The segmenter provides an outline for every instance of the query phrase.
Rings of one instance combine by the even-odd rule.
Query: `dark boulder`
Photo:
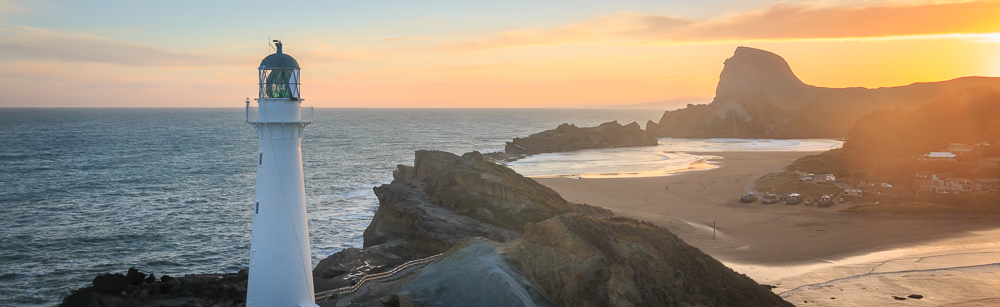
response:
[[[117,274],[105,274],[96,276],[93,281],[93,290],[97,292],[106,293],[120,293],[126,290],[129,285],[129,279],[124,275],[116,273]]]

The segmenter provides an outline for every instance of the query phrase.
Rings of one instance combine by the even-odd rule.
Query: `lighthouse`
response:
[[[246,100],[247,122],[255,128],[260,143],[256,159],[256,182],[252,224],[249,278],[247,289],[247,306],[315,306],[305,199],[303,168],[301,154],[301,138],[304,127],[312,122],[312,107],[301,107],[302,100],[300,94],[300,67],[294,58],[283,53],[281,41],[275,40],[276,52],[264,58],[259,67],[259,92],[256,111]]]

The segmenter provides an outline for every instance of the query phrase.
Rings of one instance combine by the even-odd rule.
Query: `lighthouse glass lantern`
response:
[[[269,55],[263,60],[259,69],[259,98],[288,98],[295,101],[300,100],[300,68],[296,60],[292,57],[283,53],[281,41],[275,43],[277,49],[276,53]]]

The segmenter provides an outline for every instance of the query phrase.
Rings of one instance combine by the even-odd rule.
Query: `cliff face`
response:
[[[319,263],[313,272],[317,289],[329,289],[349,285],[353,279],[371,273],[376,273],[409,260],[425,257],[443,252],[467,237],[482,237],[498,242],[505,242],[519,237],[525,224],[538,222],[562,213],[577,211],[579,206],[570,204],[552,190],[505,167],[487,161],[477,152],[468,153],[460,157],[451,153],[436,151],[416,151],[414,167],[400,165],[395,172],[392,183],[373,188],[379,200],[379,208],[364,234],[364,249],[348,249],[330,256]]]
[[[793,306],[745,275],[737,273],[695,248],[688,245],[667,230],[648,223],[626,218],[615,217],[605,218],[579,214],[564,214],[527,228],[522,238],[503,244],[498,247],[532,283],[548,295],[557,306]]]
[[[852,124],[860,117],[879,109],[905,108],[910,109],[932,102],[966,101],[977,88],[985,87],[1000,90],[1000,78],[968,77],[939,82],[913,84],[906,86],[873,89],[859,88],[822,88],[805,84],[795,76],[787,62],[779,56],[767,51],[740,46],[731,58],[727,59],[718,84],[714,100],[709,105],[690,105],[684,109],[665,112],[659,123],[647,122],[647,132],[657,137],[732,137],[755,138],[797,138],[844,137]]]
[[[542,153],[571,151],[584,149],[641,146],[653,146],[658,144],[656,138],[646,132],[635,122],[623,126],[616,121],[611,121],[595,127],[587,127],[581,128],[571,124],[562,124],[555,129],[533,134],[525,138],[516,138],[511,142],[506,142],[505,153],[512,155],[524,155]]]
[[[451,305],[474,306],[792,306],[767,289],[745,276],[737,273],[685,243],[668,231],[650,224],[630,219],[579,214],[563,214],[533,225],[529,224],[520,239],[502,243],[476,238],[465,240],[408,279],[398,281],[397,285],[385,287],[392,293],[386,301],[407,301],[416,306],[440,306]]]

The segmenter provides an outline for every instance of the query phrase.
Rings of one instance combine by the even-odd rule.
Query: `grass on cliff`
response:
[[[857,205],[841,210],[841,212],[864,214],[920,215],[925,214],[1000,214],[1000,196],[996,195],[975,194],[971,195],[944,196],[936,195],[922,195],[898,197],[884,196],[865,197],[864,199],[873,203]]]
[[[754,184],[754,190],[764,192],[773,192],[778,194],[793,193],[797,193],[801,194],[803,198],[818,198],[825,194],[835,195],[843,190],[833,184],[820,184],[803,182],[799,182],[799,174],[792,172],[779,172],[765,175],[757,179]]]
[[[835,149],[814,155],[808,155],[795,160],[784,169],[790,171],[799,171],[807,173],[822,174],[835,174],[840,179],[844,179],[851,176],[851,172],[848,169],[847,152],[843,149]]]

